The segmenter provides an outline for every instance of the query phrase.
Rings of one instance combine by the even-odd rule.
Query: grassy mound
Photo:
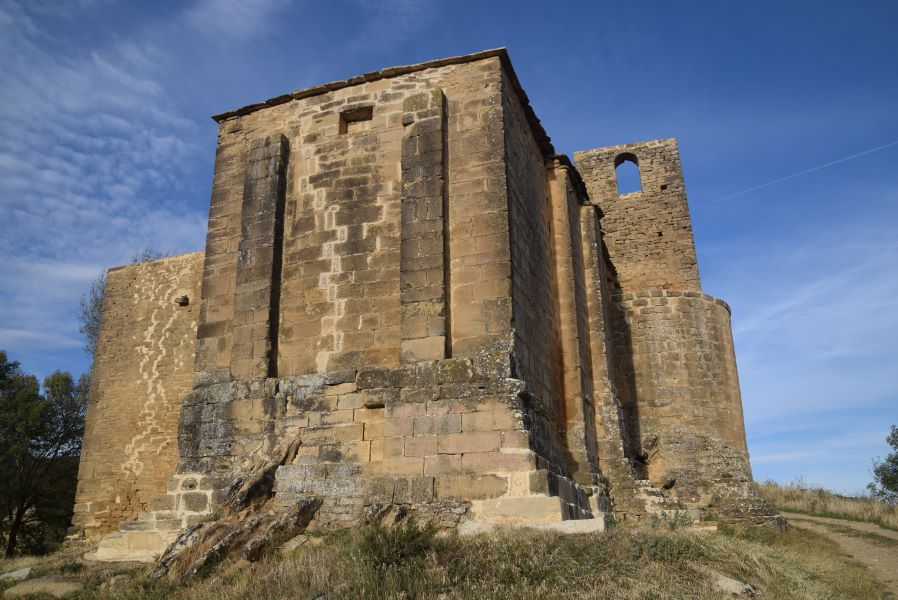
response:
[[[852,497],[840,495],[819,487],[809,486],[800,481],[785,485],[769,481],[759,485],[763,498],[780,510],[819,516],[875,523],[889,529],[898,530],[898,505],[886,504],[869,497]]]
[[[111,582],[93,566],[72,570],[70,557],[60,557],[55,568],[87,582],[82,597],[127,599],[346,598],[687,598],[694,599],[727,597],[713,587],[719,573],[753,585],[767,598],[885,598],[865,569],[845,557],[832,542],[815,534],[794,529],[784,533],[761,529],[729,529],[716,533],[701,533],[685,528],[616,526],[604,534],[565,536],[551,533],[510,530],[464,538],[453,535],[439,537],[433,529],[363,529],[327,534],[319,545],[307,544],[285,556],[274,552],[254,564],[245,561],[227,562],[208,577],[183,588],[166,581],[149,581],[137,568]]]

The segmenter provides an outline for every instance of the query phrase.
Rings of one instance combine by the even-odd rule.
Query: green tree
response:
[[[7,556],[13,556],[20,545],[31,552],[44,550],[48,541],[59,539],[71,516],[79,456],[83,434],[87,392],[87,378],[83,377],[77,384],[69,373],[57,371],[45,378],[42,394],[36,377],[23,373],[17,362],[9,361],[6,353],[0,350],[0,482],[0,527]]]
[[[98,341],[103,301],[104,301],[107,272],[103,270],[91,284],[90,288],[81,298],[77,312],[77,316],[81,324],[79,330],[85,337],[84,350],[92,360],[95,354]]]
[[[873,470],[874,482],[868,485],[868,489],[873,497],[890,504],[898,504],[898,428],[893,424],[886,440],[893,450],[883,460],[876,458],[873,462],[874,466]]]

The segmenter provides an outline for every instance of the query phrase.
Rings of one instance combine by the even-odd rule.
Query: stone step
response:
[[[7,598],[30,597],[33,595],[50,596],[56,598],[62,598],[82,590],[84,586],[83,582],[75,580],[64,580],[51,577],[45,577],[22,582],[5,590],[2,597]]]
[[[551,531],[564,534],[585,534],[603,532],[607,528],[606,515],[602,514],[598,518],[580,519],[550,522],[510,523],[498,523],[473,520],[464,522],[458,529],[458,535],[465,536],[494,531],[498,527],[508,527],[529,529],[543,531]]]
[[[472,503],[472,510],[475,520],[500,524],[521,524],[533,522],[559,522],[563,520],[563,514],[562,499],[556,496],[542,495],[533,495],[521,497],[506,497],[487,500],[476,501]]]
[[[179,531],[118,531],[105,535],[100,542],[96,551],[84,555],[85,560],[101,562],[153,562],[174,540],[178,536]]]
[[[515,497],[504,497],[493,499],[476,501],[472,503],[471,511],[475,522],[499,525],[548,527],[554,523],[564,523],[578,521],[601,521],[604,527],[605,512],[593,513],[587,508],[567,502],[561,497],[544,494],[534,494],[529,496]],[[562,524],[562,528],[574,527]],[[594,523],[591,527],[598,527]]]

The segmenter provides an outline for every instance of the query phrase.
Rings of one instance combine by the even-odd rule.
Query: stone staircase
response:
[[[486,500],[472,501],[471,506],[471,518],[459,527],[459,534],[468,535],[491,530],[498,526],[519,527],[531,529],[555,531],[563,533],[588,533],[604,531],[607,524],[607,514],[611,506],[602,486],[583,487],[564,477],[550,475],[547,489],[532,489],[520,496],[508,496]]]
[[[118,531],[107,534],[101,540],[96,551],[84,554],[85,560],[107,562],[153,562],[177,537],[183,529],[203,520],[210,514],[212,487],[204,476],[195,474],[176,474],[170,479],[167,492],[154,499],[153,507],[158,509],[139,513],[136,520],[121,523]]]

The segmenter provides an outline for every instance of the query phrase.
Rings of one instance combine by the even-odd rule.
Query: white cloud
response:
[[[272,25],[271,17],[288,5],[287,0],[200,0],[187,13],[187,22],[198,30],[213,36],[222,35],[242,41],[246,41],[260,34]]]
[[[0,100],[5,109],[0,117],[0,213],[4,233],[0,240],[0,280],[4,281],[0,294],[0,347],[14,355],[35,355],[81,345],[75,313],[79,298],[102,269],[126,262],[135,249],[149,246],[161,250],[190,250],[202,247],[206,209],[186,202],[183,182],[200,153],[194,142],[199,126],[173,108],[163,85],[167,57],[158,47],[138,35],[129,40],[87,49],[65,47],[64,40],[53,40],[53,50],[39,24],[49,5],[21,7],[8,1],[0,5]]]
[[[364,26],[352,46],[357,49],[371,49],[384,50],[414,36],[434,21],[439,11],[439,0],[356,0],[364,13]]]
[[[850,492],[860,491],[870,479],[870,458],[882,453],[888,424],[894,421],[898,390],[894,346],[898,323],[898,242],[887,214],[857,210],[812,231],[802,230],[802,239],[775,239],[758,227],[757,236],[706,250],[702,255],[705,266],[710,262],[715,276],[712,291],[732,304],[734,334],[748,439],[756,477],[790,481],[801,475],[813,483]],[[857,190],[867,198],[881,197],[879,191]]]
[[[818,229],[797,245],[792,240],[778,241],[760,235],[748,248],[741,240],[736,247],[718,247],[703,255],[715,262],[714,292],[733,305],[733,327],[748,428],[766,426],[772,421],[852,407],[879,407],[898,399],[893,356],[894,336],[898,328],[898,241],[886,219],[861,215],[854,221],[834,222],[832,228]]]
[[[69,18],[79,13],[91,10],[105,5],[112,4],[115,0],[69,0],[62,2],[55,0],[29,0],[28,5],[28,9],[37,15],[59,18]]]

